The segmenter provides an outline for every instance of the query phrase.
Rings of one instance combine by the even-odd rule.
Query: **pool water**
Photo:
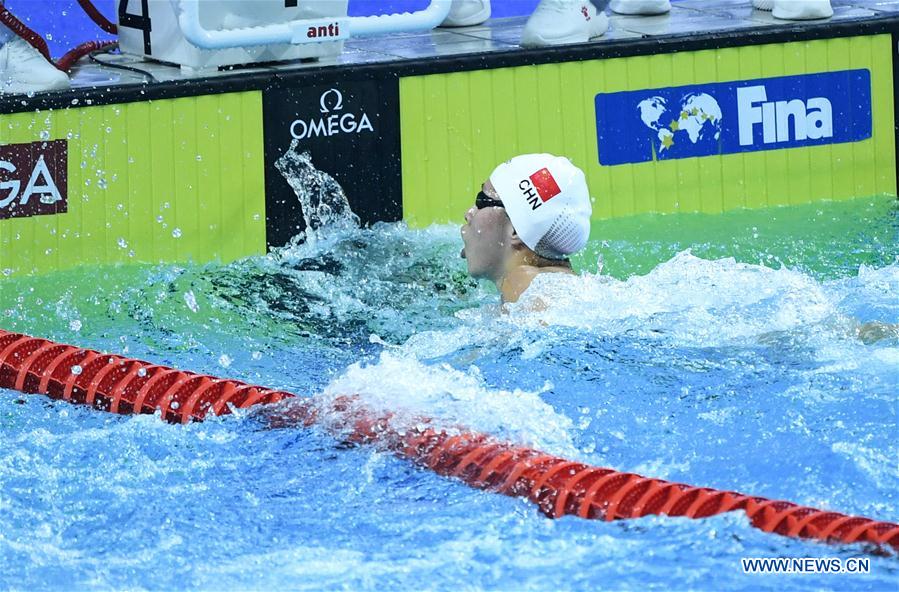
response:
[[[899,322],[899,209],[894,198],[876,198],[726,214],[650,216],[596,223],[587,252],[574,261],[583,275],[540,277],[544,311],[514,305],[501,314],[495,289],[467,278],[456,226],[411,230],[398,223],[363,229],[344,226],[272,253],[229,264],[140,266],[81,269],[40,277],[5,279],[0,297],[6,329],[324,398],[354,392],[370,407],[424,415],[596,465],[899,522],[898,338],[865,343],[856,338],[861,322]],[[250,412],[185,426],[169,425],[152,416],[120,417],[39,397],[1,391],[0,407],[0,589],[427,589],[444,590],[747,589],[897,589],[899,565],[895,556],[872,556],[870,575],[743,575],[740,557],[854,557],[864,550],[790,539],[753,530],[740,512],[699,520],[654,517],[606,524],[569,517],[550,521],[528,502],[466,487],[369,448],[350,448],[316,429],[268,429]]]

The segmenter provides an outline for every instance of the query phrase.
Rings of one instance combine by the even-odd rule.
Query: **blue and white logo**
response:
[[[848,142],[854,142],[870,138],[872,133],[870,72],[864,69],[816,74],[600,94],[595,97],[599,160],[601,165],[612,165]]]

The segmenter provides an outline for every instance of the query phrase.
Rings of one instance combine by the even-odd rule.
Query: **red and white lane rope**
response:
[[[766,498],[672,482],[596,467],[497,440],[489,435],[463,430],[447,431],[431,427],[428,418],[417,419],[412,426],[395,426],[390,414],[375,415],[361,407],[355,397],[341,397],[324,405],[299,397],[264,414],[272,427],[321,424],[348,443],[374,445],[442,475],[455,478],[472,486],[513,496],[526,497],[550,518],[573,515],[588,519],[611,520],[656,515],[700,518],[742,509],[756,528],[779,535],[845,543],[867,543],[883,550],[899,551],[899,524],[877,521]],[[121,414],[159,413],[168,421],[178,423],[203,420],[206,416],[229,414],[233,409],[273,403],[295,397],[290,393],[194,373],[0,330],[0,387],[31,394],[40,394]]]

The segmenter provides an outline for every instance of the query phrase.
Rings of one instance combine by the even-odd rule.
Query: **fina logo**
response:
[[[307,120],[299,119],[294,120],[290,127],[291,136],[295,139],[300,140],[315,137],[328,137],[343,133],[360,133],[364,131],[375,132],[367,113],[355,114],[351,112],[339,113],[344,109],[342,92],[335,88],[331,88],[322,93],[320,100],[320,111],[323,115],[317,118],[311,118]]]
[[[754,144],[754,134],[755,126],[762,125],[763,143],[769,144],[810,139],[833,138],[833,111],[831,102],[825,97],[811,97],[807,102],[800,99],[768,102],[765,85],[737,88],[739,142],[741,146],[750,146]],[[791,116],[793,120],[792,131],[790,124]]]
[[[871,74],[868,68],[817,73],[596,94],[595,99],[599,161],[602,166],[807,147],[862,141],[872,137],[873,130]]]

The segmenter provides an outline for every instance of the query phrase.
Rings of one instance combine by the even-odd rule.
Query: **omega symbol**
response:
[[[343,107],[343,97],[341,92],[335,88],[331,88],[323,93],[320,99],[321,113],[327,113],[331,111],[340,111]],[[333,94],[334,98],[334,103],[333,105],[329,110],[328,105],[327,97]]]

